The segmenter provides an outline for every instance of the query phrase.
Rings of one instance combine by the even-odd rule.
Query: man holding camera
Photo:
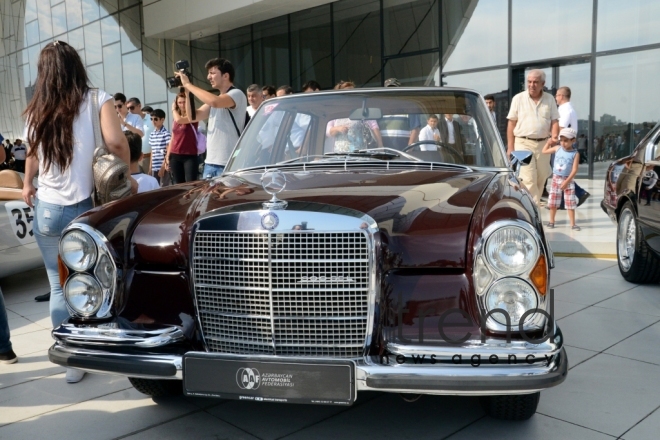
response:
[[[203,178],[207,179],[220,176],[223,172],[232,151],[244,127],[247,102],[247,98],[243,92],[233,86],[234,74],[234,67],[229,61],[222,58],[215,58],[208,61],[205,66],[208,73],[207,78],[213,88],[219,90],[220,94],[216,95],[192,84],[186,74],[182,70],[174,74],[180,78],[183,87],[203,102],[202,106],[197,109],[193,122],[208,118],[207,129],[207,154],[203,174]],[[187,115],[192,115],[191,99],[187,99],[186,104]]]

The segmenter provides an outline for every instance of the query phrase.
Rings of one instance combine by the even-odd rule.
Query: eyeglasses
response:
[[[114,107],[118,109],[121,109],[123,106],[123,104],[115,104]]]
[[[132,110],[136,108],[135,106],[127,106],[128,111],[129,110]]]

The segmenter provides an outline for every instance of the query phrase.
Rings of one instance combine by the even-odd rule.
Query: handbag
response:
[[[202,154],[206,152],[207,146],[207,140],[206,136],[202,133],[201,133],[191,124],[190,124],[195,134],[197,142],[197,153],[198,155]]]
[[[91,89],[92,113],[92,118],[95,142],[95,149],[93,159],[93,169],[94,191],[93,197],[95,206],[102,205],[109,202],[125,198],[131,194],[131,184],[129,178],[130,173],[128,164],[107,149],[101,133],[100,122],[100,111],[98,101],[98,89]]]

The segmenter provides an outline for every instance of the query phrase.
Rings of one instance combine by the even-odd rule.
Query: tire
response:
[[[178,380],[157,380],[128,377],[129,381],[136,390],[146,395],[153,397],[177,396],[183,394],[182,381]]]
[[[657,283],[660,279],[660,260],[650,248],[643,237],[637,221],[637,216],[631,202],[626,202],[618,217],[617,228],[617,260],[621,275],[629,282],[638,283]]]
[[[488,416],[502,420],[519,421],[526,420],[532,417],[536,412],[540,396],[540,391],[532,394],[518,395],[507,395],[487,396],[481,397],[480,402],[482,407]]]

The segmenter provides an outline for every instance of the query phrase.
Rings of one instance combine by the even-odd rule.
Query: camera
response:
[[[190,66],[188,60],[180,60],[175,63],[175,70],[180,71],[184,74],[189,78],[191,78],[191,74],[189,70],[188,70]],[[166,78],[167,83],[170,88],[182,87],[181,81],[179,77],[174,76]]]

